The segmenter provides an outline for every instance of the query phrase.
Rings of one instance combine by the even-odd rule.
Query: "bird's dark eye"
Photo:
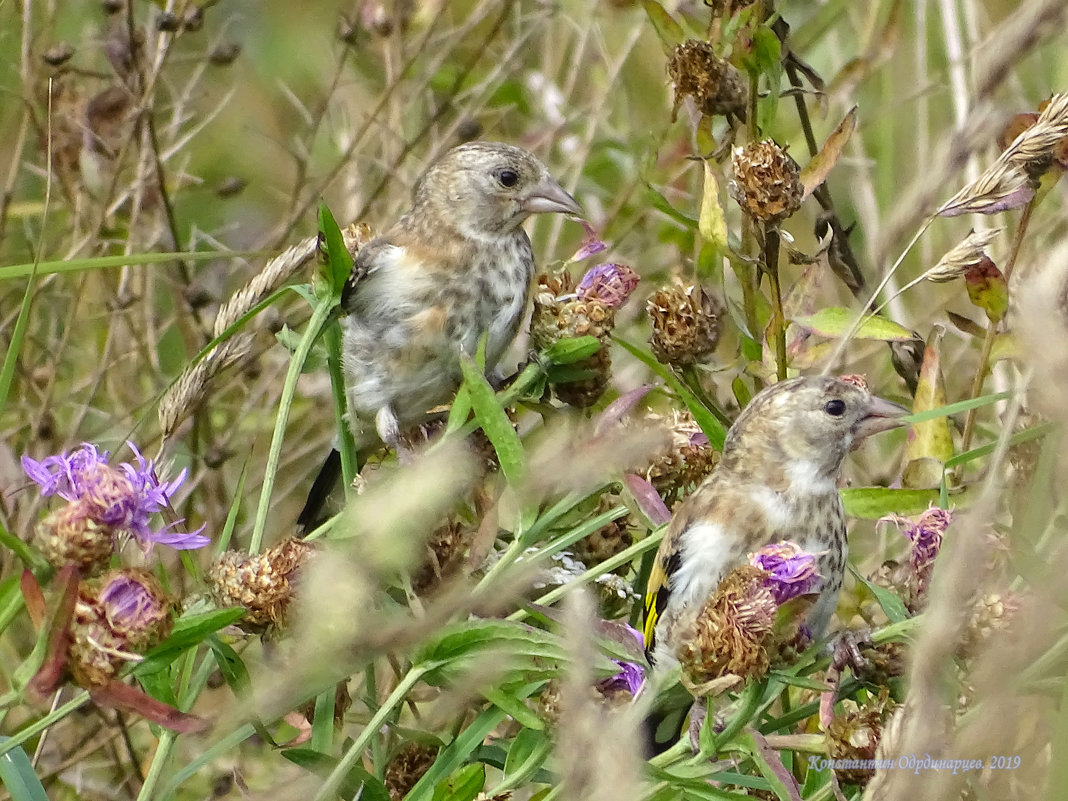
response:
[[[519,177],[515,171],[507,169],[504,169],[497,173],[497,178],[501,185],[507,188],[512,188],[518,183]]]
[[[829,414],[835,417],[839,417],[845,413],[846,405],[844,401],[840,399],[832,399],[825,404],[825,411]]]

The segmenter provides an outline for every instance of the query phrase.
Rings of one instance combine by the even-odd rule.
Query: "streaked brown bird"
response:
[[[448,401],[461,382],[460,353],[475,355],[481,337],[486,334],[486,369],[492,371],[518,332],[526,308],[535,267],[533,251],[522,224],[532,213],[581,214],[581,207],[551,176],[547,168],[529,151],[504,143],[474,142],[453,148],[427,170],[415,186],[412,207],[391,227],[359,250],[341,300],[344,366],[349,423],[358,447],[380,440],[396,449],[403,430],[424,420],[429,409]],[[297,523],[305,528],[317,521],[324,500],[340,473],[340,459],[335,451],[324,466]]]
[[[696,614],[729,570],[745,562],[748,555],[767,545],[789,539],[814,556],[821,581],[816,587],[817,598],[804,620],[814,638],[824,635],[835,608],[844,577],[847,552],[845,512],[837,488],[838,475],[847,453],[864,437],[901,425],[906,408],[874,396],[859,384],[829,376],[795,378],[772,385],[755,396],[729,430],[720,463],[675,513],[662,542],[649,579],[645,605],[645,632],[647,656],[658,670],[676,663],[677,632],[687,629],[683,623]]]

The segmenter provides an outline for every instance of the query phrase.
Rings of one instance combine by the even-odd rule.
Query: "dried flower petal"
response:
[[[816,568],[816,557],[804,551],[795,543],[788,541],[767,545],[750,555],[749,560],[752,565],[768,573],[765,584],[771,591],[777,603],[781,605],[796,597],[813,591],[820,578]]]
[[[624,304],[641,279],[633,269],[625,265],[613,263],[606,263],[597,266],[586,272],[576,289],[576,293],[579,298],[596,300],[613,309],[618,309]]]
[[[575,263],[607,250],[608,244],[599,238],[592,226],[586,220],[578,220],[586,232],[586,236],[583,242],[575,253],[568,261],[568,263]]]

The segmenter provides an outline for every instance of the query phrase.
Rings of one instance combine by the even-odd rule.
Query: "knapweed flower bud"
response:
[[[721,328],[721,305],[698,285],[684,285],[680,284],[659,290],[648,301],[647,308],[653,327],[650,344],[654,356],[662,363],[682,367],[703,361],[715,351]]]
[[[772,140],[768,139],[735,148],[732,153],[733,176],[728,183],[728,192],[748,216],[766,224],[774,224],[790,216],[800,207],[804,189],[800,179],[800,168],[785,150]]]
[[[284,625],[300,569],[315,552],[314,546],[304,540],[289,538],[256,555],[233,551],[226,551],[209,570],[207,578],[212,594],[221,606],[243,606],[247,611],[239,622],[246,629],[257,632]]]
[[[576,289],[576,294],[580,299],[597,300],[612,309],[618,309],[622,307],[639,282],[639,276],[634,270],[624,264],[606,263],[590,269],[584,276]]]
[[[813,591],[820,578],[816,568],[816,557],[802,550],[799,546],[789,540],[765,546],[749,556],[749,560],[752,565],[768,573],[765,583],[772,593],[777,603],[781,605],[794,598]]]
[[[725,59],[718,57],[709,43],[697,40],[689,40],[676,47],[668,62],[668,72],[674,84],[673,118],[686,96],[692,97],[699,111],[707,115],[735,115],[744,118],[747,96],[746,83],[739,72]]]
[[[592,406],[601,396],[608,384],[611,363],[607,339],[614,325],[614,308],[600,299],[578,297],[569,274],[563,273],[557,276],[540,275],[534,298],[534,307],[530,327],[531,344],[538,350],[544,350],[562,339],[593,336],[601,341],[601,346],[593,355],[568,366],[574,372],[582,374],[577,380],[553,382],[554,393],[564,403],[581,408]]]
[[[71,626],[67,665],[76,684],[88,688],[101,686],[109,682],[127,661],[136,661],[137,656],[166,637],[172,628],[172,603],[155,577],[143,570],[125,569],[110,572],[100,579],[80,584]]]

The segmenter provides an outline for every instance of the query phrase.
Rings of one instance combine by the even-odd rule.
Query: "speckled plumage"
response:
[[[394,225],[359,251],[343,299],[343,355],[351,426],[358,442],[374,435],[367,425],[373,420],[378,437],[395,447],[401,428],[418,422],[431,407],[446,402],[460,382],[459,353],[475,354],[480,337],[488,331],[486,366],[491,370],[516,335],[524,313],[535,268],[530,241],[520,225],[532,212],[580,213],[580,207],[550,176],[545,166],[528,151],[501,143],[474,142],[454,148],[428,169],[415,188],[412,208]]]
[[[817,557],[819,597],[805,619],[816,637],[826,630],[843,581],[847,552],[845,515],[837,489],[838,474],[845,457],[858,439],[899,424],[897,420],[907,410],[875,397],[856,384],[831,377],[804,377],[778,383],[757,394],[729,430],[721,460],[712,473],[675,513],[659,549],[648,585],[645,632],[648,657],[658,668],[674,664],[674,633],[690,615],[695,615],[726,573],[763,545],[789,539]]]
[[[475,354],[482,335],[487,333],[486,368],[492,370],[519,331],[536,267],[530,241],[520,225],[533,213],[582,213],[578,203],[551,177],[546,167],[530,152],[504,143],[472,142],[452,149],[427,170],[415,186],[411,208],[394,224],[359,250],[341,298],[342,354],[350,426],[358,447],[370,446],[378,439],[397,449],[403,429],[421,422],[432,407],[448,402],[460,383],[460,353]],[[325,463],[296,522],[305,530],[321,520],[321,510],[340,473],[340,458],[335,450]]]

